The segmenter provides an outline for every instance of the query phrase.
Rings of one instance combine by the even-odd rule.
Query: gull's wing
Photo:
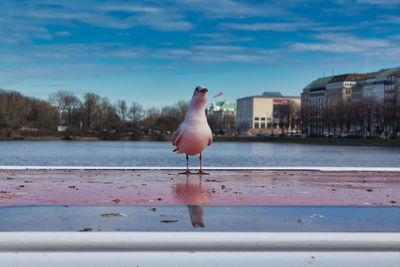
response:
[[[213,140],[213,137],[212,132],[210,127],[208,125],[209,131],[209,133],[208,146],[212,144]]]
[[[177,146],[177,142],[178,143],[180,138],[182,137],[183,133],[183,123],[181,123],[175,133],[173,137],[173,145],[176,146]]]

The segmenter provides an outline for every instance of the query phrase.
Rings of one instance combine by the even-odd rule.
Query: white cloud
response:
[[[333,53],[355,53],[364,54],[379,49],[390,49],[394,47],[394,44],[387,40],[382,39],[366,38],[360,38],[356,36],[351,34],[335,33],[322,33],[320,34],[316,34],[311,36],[311,38],[320,41],[318,42],[311,42],[307,43],[303,42],[294,42],[289,45],[289,49],[294,52],[311,51],[315,51]]]
[[[340,31],[349,31],[369,27],[361,21],[355,25],[308,21],[303,18],[301,13],[288,15],[290,9],[300,2],[285,1],[277,4],[260,1],[204,0],[168,0],[164,1],[152,0],[143,2],[76,0],[57,2],[60,7],[48,5],[52,0],[26,1],[23,7],[18,1],[4,1],[0,10],[0,43],[13,44],[24,44],[18,48],[1,51],[0,62],[21,63],[20,73],[27,69],[26,78],[54,74],[46,65],[49,61],[59,71],[69,72],[68,68],[77,68],[81,71],[86,71],[89,65],[97,69],[109,67],[105,63],[91,64],[95,62],[114,62],[124,59],[120,66],[112,65],[113,71],[125,71],[124,63],[133,65],[139,62],[150,68],[156,68],[152,61],[162,59],[167,66],[197,63],[224,62],[256,64],[279,63],[292,61],[304,52],[355,53],[377,57],[381,55],[400,55],[396,43],[399,37],[394,35],[387,39],[365,38],[350,34],[337,33]],[[80,41],[75,31],[79,32],[81,24],[91,25],[92,33],[101,35],[111,33],[110,29],[114,29],[109,37],[124,43],[59,44],[45,45],[35,45],[35,40],[49,40],[54,37],[67,37],[73,34],[73,38],[66,38],[62,41]],[[158,31],[191,32],[187,33],[159,34],[162,38],[153,43],[149,44],[146,36],[136,36],[137,32],[131,29],[139,26]],[[283,33],[281,36],[289,37],[299,41],[277,44],[277,40],[262,37],[268,35],[267,31]],[[387,23],[400,24],[400,16],[384,16]],[[194,29],[201,23],[207,24],[207,28]],[[302,31],[315,33],[324,32],[307,36]],[[9,77],[17,77],[17,68]],[[35,71],[33,65],[43,69]],[[271,46],[278,47],[271,50],[266,49]],[[54,25],[58,26],[56,31],[52,30]],[[304,37],[309,37],[309,41],[304,41]],[[96,35],[92,40],[99,40]],[[56,43],[61,38],[54,38]],[[25,76],[21,73],[17,78]],[[363,6],[366,10],[370,7]]]
[[[357,0],[357,3],[360,4],[364,4],[381,5],[395,5],[400,4],[400,0]]]
[[[12,17],[2,16],[0,10],[0,43],[12,44],[15,43],[30,43],[32,39],[43,39],[48,40],[52,38],[52,35],[48,31],[46,27],[39,25],[35,25],[26,23],[22,23],[17,19]]]
[[[137,58],[141,55],[134,49],[119,49],[111,52],[108,57],[111,58],[129,59]]]
[[[164,48],[156,51],[155,52],[152,56],[155,58],[169,59],[171,60],[182,59],[186,58],[192,54],[192,53],[193,52],[188,49],[182,49],[168,48]]]
[[[349,31],[359,29],[365,26],[366,25],[357,24],[359,25],[343,26],[320,26],[314,27],[309,30],[312,30],[318,32],[328,32],[345,31]]]
[[[18,63],[25,62],[26,58],[25,57],[21,55],[8,53],[9,52],[0,51],[0,62],[5,63],[13,64]]]
[[[163,48],[153,51],[152,58],[159,58],[171,60],[171,62],[192,63],[229,62],[238,63],[264,64],[268,62],[279,62],[284,56],[277,50],[267,50],[263,48],[250,48],[246,46],[212,45],[194,45],[186,49]]]
[[[240,35],[235,35],[231,33],[224,31],[226,32],[218,33],[206,33],[194,34],[191,36],[198,37],[200,38],[195,42],[210,43],[230,43],[245,42],[249,42],[255,40],[255,38],[253,37]]]
[[[238,18],[257,17],[274,16],[274,17],[286,14],[286,10],[280,5],[276,5],[271,3],[255,4],[251,4],[248,2],[243,1],[221,0],[217,1],[211,0],[189,0],[185,1],[172,1],[181,6],[182,9],[202,12],[204,16],[208,17],[221,18]]]
[[[70,64],[50,65],[27,65],[16,68],[9,68],[5,69],[0,72],[0,79],[2,83],[7,85],[19,82],[28,79],[40,79],[45,77],[51,81],[58,81],[61,79],[65,79],[81,77],[87,77],[117,73],[126,72],[134,69],[134,67],[108,64],[106,68],[103,64],[75,63]]]
[[[351,44],[362,47],[374,48],[379,47],[387,47],[391,45],[390,42],[384,39],[368,38],[360,38],[355,35],[351,34],[343,33],[323,33],[319,34],[316,34],[312,36],[314,38],[319,40],[335,42],[345,44]]]
[[[62,2],[57,6],[47,5],[48,1],[43,0],[26,2],[23,7],[21,2],[7,2],[0,10],[0,22],[2,22],[2,27],[9,25],[34,25],[44,28],[48,25],[54,24],[61,25],[77,26],[76,23],[84,23],[99,27],[119,29],[128,29],[139,26],[148,26],[154,30],[167,31],[186,31],[194,28],[194,25],[187,20],[179,12],[179,10],[173,10],[167,6],[163,7],[159,7],[142,5],[129,5],[124,2],[113,1],[105,2],[101,6],[98,1],[88,0],[83,2],[79,1],[66,1]],[[115,16],[112,11],[123,11],[128,13],[128,16]],[[24,33],[28,35],[32,32],[27,30]],[[24,12],[19,12],[22,8]]]
[[[10,62],[23,63],[27,65],[34,64],[40,65],[46,62],[50,62],[55,65],[60,64],[65,64],[89,62],[93,62],[99,59],[120,59],[133,60],[137,58],[142,58],[151,53],[147,48],[130,46],[125,44],[113,43],[92,43],[90,44],[57,44],[43,45],[25,44],[23,50],[15,50],[11,48],[0,50],[0,62]]]
[[[109,5],[100,6],[100,10],[103,10],[109,12],[119,11],[124,12],[130,12],[134,13],[138,12],[153,13],[160,13],[163,11],[160,9],[155,7],[149,6],[127,5],[129,4],[117,4],[113,3],[115,4]]]
[[[331,26],[320,23],[312,22],[270,22],[268,23],[223,23],[219,24],[219,28],[223,29],[234,30],[260,31],[290,32],[294,32],[302,30],[321,32],[344,31],[348,31],[358,29],[363,27],[366,25],[359,24],[355,25]]]
[[[400,24],[400,16],[393,16],[387,15],[389,16],[385,16],[378,22],[382,23],[389,24]]]
[[[218,26],[224,29],[243,30],[254,31],[266,31],[289,32],[293,32],[297,31],[301,29],[313,29],[311,28],[315,26],[315,24],[306,22],[273,22],[269,23],[255,23],[251,24],[233,23],[222,23]]]
[[[235,46],[226,46],[208,45],[196,45],[191,48],[195,50],[205,51],[209,51],[226,52],[228,51],[233,52],[237,52],[242,51],[246,49],[245,47]]]
[[[67,31],[58,31],[60,32],[55,32],[54,35],[57,36],[62,37],[66,37],[71,36],[71,33]]]
[[[167,14],[142,14],[135,17],[135,19],[139,25],[146,25],[156,30],[163,31],[187,31],[193,29],[195,26],[191,22],[183,20],[183,17],[179,15]]]

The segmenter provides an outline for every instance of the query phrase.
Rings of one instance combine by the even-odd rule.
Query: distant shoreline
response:
[[[360,139],[344,138],[332,138],[310,137],[305,138],[299,137],[242,137],[222,136],[214,137],[214,141],[221,142],[226,142],[230,141],[235,142],[266,142],[275,143],[298,144],[321,145],[329,145],[352,146],[371,146],[394,147],[400,147],[400,139],[390,139],[386,140],[380,139],[366,139],[358,138]]]
[[[213,136],[214,142],[263,142],[274,143],[297,144],[322,145],[358,146],[368,146],[391,147],[400,147],[400,139],[388,139],[390,140],[376,139],[331,138],[309,137],[305,138],[299,137],[246,137],[224,136]],[[161,137],[163,138],[152,136],[145,136],[139,140],[132,140],[128,138],[104,139],[97,137],[91,137],[73,136],[67,141],[172,141],[172,135],[166,135]],[[0,142],[3,141],[58,141],[67,140],[62,136],[41,136],[39,137],[31,136],[20,137],[10,138],[8,139],[0,136]]]

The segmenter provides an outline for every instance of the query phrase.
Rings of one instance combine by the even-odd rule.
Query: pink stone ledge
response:
[[[189,175],[180,174],[182,168],[155,167],[151,168],[95,167],[40,167],[0,166],[0,206],[33,205],[343,205],[366,206],[399,206],[400,200],[400,168],[245,168],[217,168],[207,169],[208,175],[193,174]]]

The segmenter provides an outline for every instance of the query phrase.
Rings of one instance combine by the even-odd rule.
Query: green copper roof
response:
[[[384,77],[390,75],[392,73],[400,70],[400,67],[396,67],[398,68],[393,68],[387,69],[375,76],[378,77]]]
[[[395,72],[400,71],[400,67],[398,67],[394,68],[384,69],[377,72],[370,73],[366,73],[361,76],[362,79],[384,77],[389,75]],[[319,78],[313,81],[304,88],[304,90],[309,90],[316,87],[323,86],[329,83],[335,76],[329,76],[327,77]],[[357,74],[342,74],[345,75],[359,75]]]
[[[309,89],[314,87],[326,85],[332,78],[334,76],[330,76],[321,78],[315,80],[305,87],[305,89]]]
[[[216,104],[214,105],[221,107],[223,109],[232,109],[236,110],[236,104],[230,104],[229,102],[225,101],[219,101],[214,103]]]

